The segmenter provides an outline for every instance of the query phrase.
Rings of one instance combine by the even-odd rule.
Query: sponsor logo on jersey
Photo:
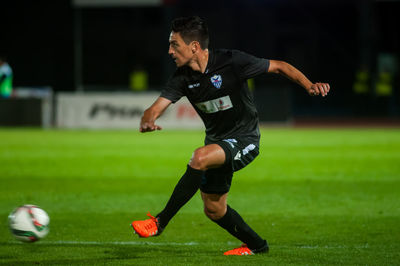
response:
[[[196,84],[192,84],[188,85],[188,89],[189,88],[192,89],[190,88],[195,88],[200,86],[200,83],[194,83]]]
[[[222,79],[221,75],[215,75],[211,77],[211,82],[218,90],[221,87],[222,83]]]
[[[215,113],[215,112],[227,110],[233,107],[232,103],[229,96],[225,96],[219,98],[195,104],[200,110],[206,113]]]

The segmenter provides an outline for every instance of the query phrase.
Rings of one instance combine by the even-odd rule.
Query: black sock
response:
[[[228,205],[226,214],[222,218],[218,220],[212,220],[220,226],[227,230],[229,233],[247,245],[249,249],[256,253],[257,251],[259,252],[268,251],[268,246],[266,240],[262,239],[255,231],[251,229],[238,213]]]
[[[188,165],[185,174],[181,178],[177,184],[170,198],[165,207],[157,216],[155,216],[159,218],[159,224],[162,229],[165,228],[174,215],[178,212],[180,208],[184,205],[190,200],[200,187],[201,181],[204,171],[198,170],[193,168]]]

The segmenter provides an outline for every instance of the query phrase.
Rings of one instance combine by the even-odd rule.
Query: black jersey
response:
[[[248,88],[246,80],[268,71],[269,65],[269,60],[257,58],[251,55],[235,50],[217,50],[209,52],[208,64],[204,73],[197,72],[186,66],[178,68],[163,90],[160,96],[170,100],[174,103],[179,100],[182,96],[186,96],[193,106],[205,124],[206,130],[206,140],[213,141],[239,137],[250,137],[258,140],[260,135],[258,125],[258,117],[251,93]]]

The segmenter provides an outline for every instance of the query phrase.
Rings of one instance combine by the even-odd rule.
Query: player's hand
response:
[[[315,96],[320,95],[324,97],[327,95],[330,90],[330,85],[327,83],[322,83],[318,82],[313,84],[309,90],[307,90],[308,92],[311,96]]]
[[[157,130],[162,130],[162,127],[159,126],[154,124],[155,123],[147,122],[141,122],[139,131],[143,133],[147,132],[151,132]]]

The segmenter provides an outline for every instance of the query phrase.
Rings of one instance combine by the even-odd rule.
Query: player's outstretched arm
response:
[[[140,128],[140,132],[150,132],[156,130],[160,130],[163,129],[159,126],[155,124],[156,119],[159,118],[168,107],[171,103],[171,101],[165,98],[161,97],[159,97],[149,108],[145,110],[143,115],[141,119]]]
[[[330,89],[329,83],[324,83],[316,82],[318,83],[313,83],[301,72],[297,69],[291,65],[283,61],[274,60],[270,60],[270,66],[267,72],[280,74],[286,77],[296,83],[305,88],[308,93],[313,96],[318,95],[326,96]]]

